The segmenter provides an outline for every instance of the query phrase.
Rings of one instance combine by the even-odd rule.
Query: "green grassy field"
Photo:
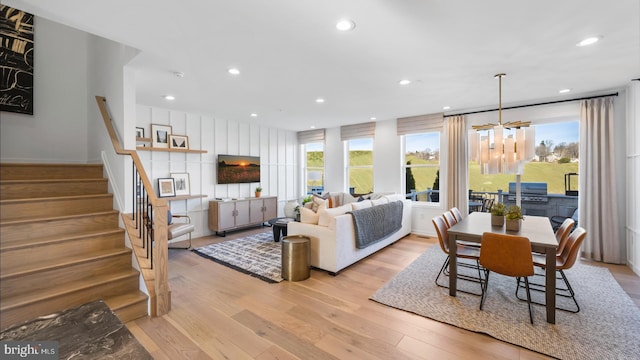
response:
[[[525,171],[521,178],[522,182],[546,182],[548,187],[548,194],[564,194],[564,173],[578,173],[578,163],[565,163],[567,164],[530,162],[525,164]],[[469,189],[481,192],[495,192],[500,189],[508,193],[508,182],[516,182],[516,175],[497,174],[493,175],[481,175],[479,165],[474,162],[469,162]],[[432,187],[436,174],[437,168],[433,167],[413,168],[412,172],[416,182],[416,190],[420,192]],[[366,169],[359,169],[352,172],[351,184],[356,186],[355,193],[361,193],[369,192],[373,188],[372,177],[372,170]],[[372,151],[354,151],[349,158],[352,166],[372,164]],[[310,152],[308,158],[308,166],[322,166],[324,163],[323,154]],[[415,164],[435,164],[435,161],[419,159],[414,156],[408,156],[407,160]],[[572,189],[577,189],[577,177],[572,177]]]

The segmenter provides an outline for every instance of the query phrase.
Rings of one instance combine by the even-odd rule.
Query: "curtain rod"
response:
[[[519,108],[537,106],[553,104],[566,102],[586,100],[611,96],[618,96],[618,92],[610,94],[578,98],[553,101],[523,105],[519,105],[507,107],[503,107],[502,110],[514,109]],[[444,115],[444,117],[460,116],[488,112],[497,111],[500,109],[494,109],[483,110],[468,112],[453,114]]]

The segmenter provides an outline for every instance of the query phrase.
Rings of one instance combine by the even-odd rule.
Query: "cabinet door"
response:
[[[264,221],[263,214],[263,200],[261,199],[251,199],[250,202],[250,223],[255,224],[260,223]]]
[[[263,200],[264,204],[263,221],[266,221],[277,217],[277,197],[272,197],[268,198],[264,198]]]
[[[250,214],[249,207],[249,203],[251,203],[247,200],[236,201],[236,214],[235,225],[238,226],[242,226],[250,224],[249,219],[250,221],[249,212]]]
[[[218,202],[218,230],[220,231],[231,228],[235,227],[235,202]]]

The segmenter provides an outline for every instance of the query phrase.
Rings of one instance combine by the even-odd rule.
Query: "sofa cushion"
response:
[[[389,199],[386,198],[386,197],[382,197],[374,200],[371,200],[372,205],[375,206],[389,203]]]
[[[371,200],[365,200],[356,202],[350,204],[352,208],[352,210],[357,210],[371,207],[372,205],[373,207]]]
[[[346,213],[347,211],[351,211],[351,205],[347,204],[339,207],[333,208],[323,208],[318,211],[319,218],[318,223],[319,226],[323,226],[330,227],[332,221],[335,228],[335,216],[342,215]]]
[[[300,208],[300,222],[305,223],[317,225],[318,223],[319,218],[319,214],[313,211],[309,208],[302,207],[304,208]]]
[[[387,198],[389,202],[396,201],[401,201],[405,199],[405,196],[401,194],[392,194],[388,195],[385,195],[384,198]]]

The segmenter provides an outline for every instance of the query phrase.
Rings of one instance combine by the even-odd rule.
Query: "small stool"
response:
[[[300,235],[294,235],[292,236],[286,236],[282,238],[282,268],[281,272],[284,279],[290,281],[299,281],[304,280],[310,277],[310,240],[308,237]]]

